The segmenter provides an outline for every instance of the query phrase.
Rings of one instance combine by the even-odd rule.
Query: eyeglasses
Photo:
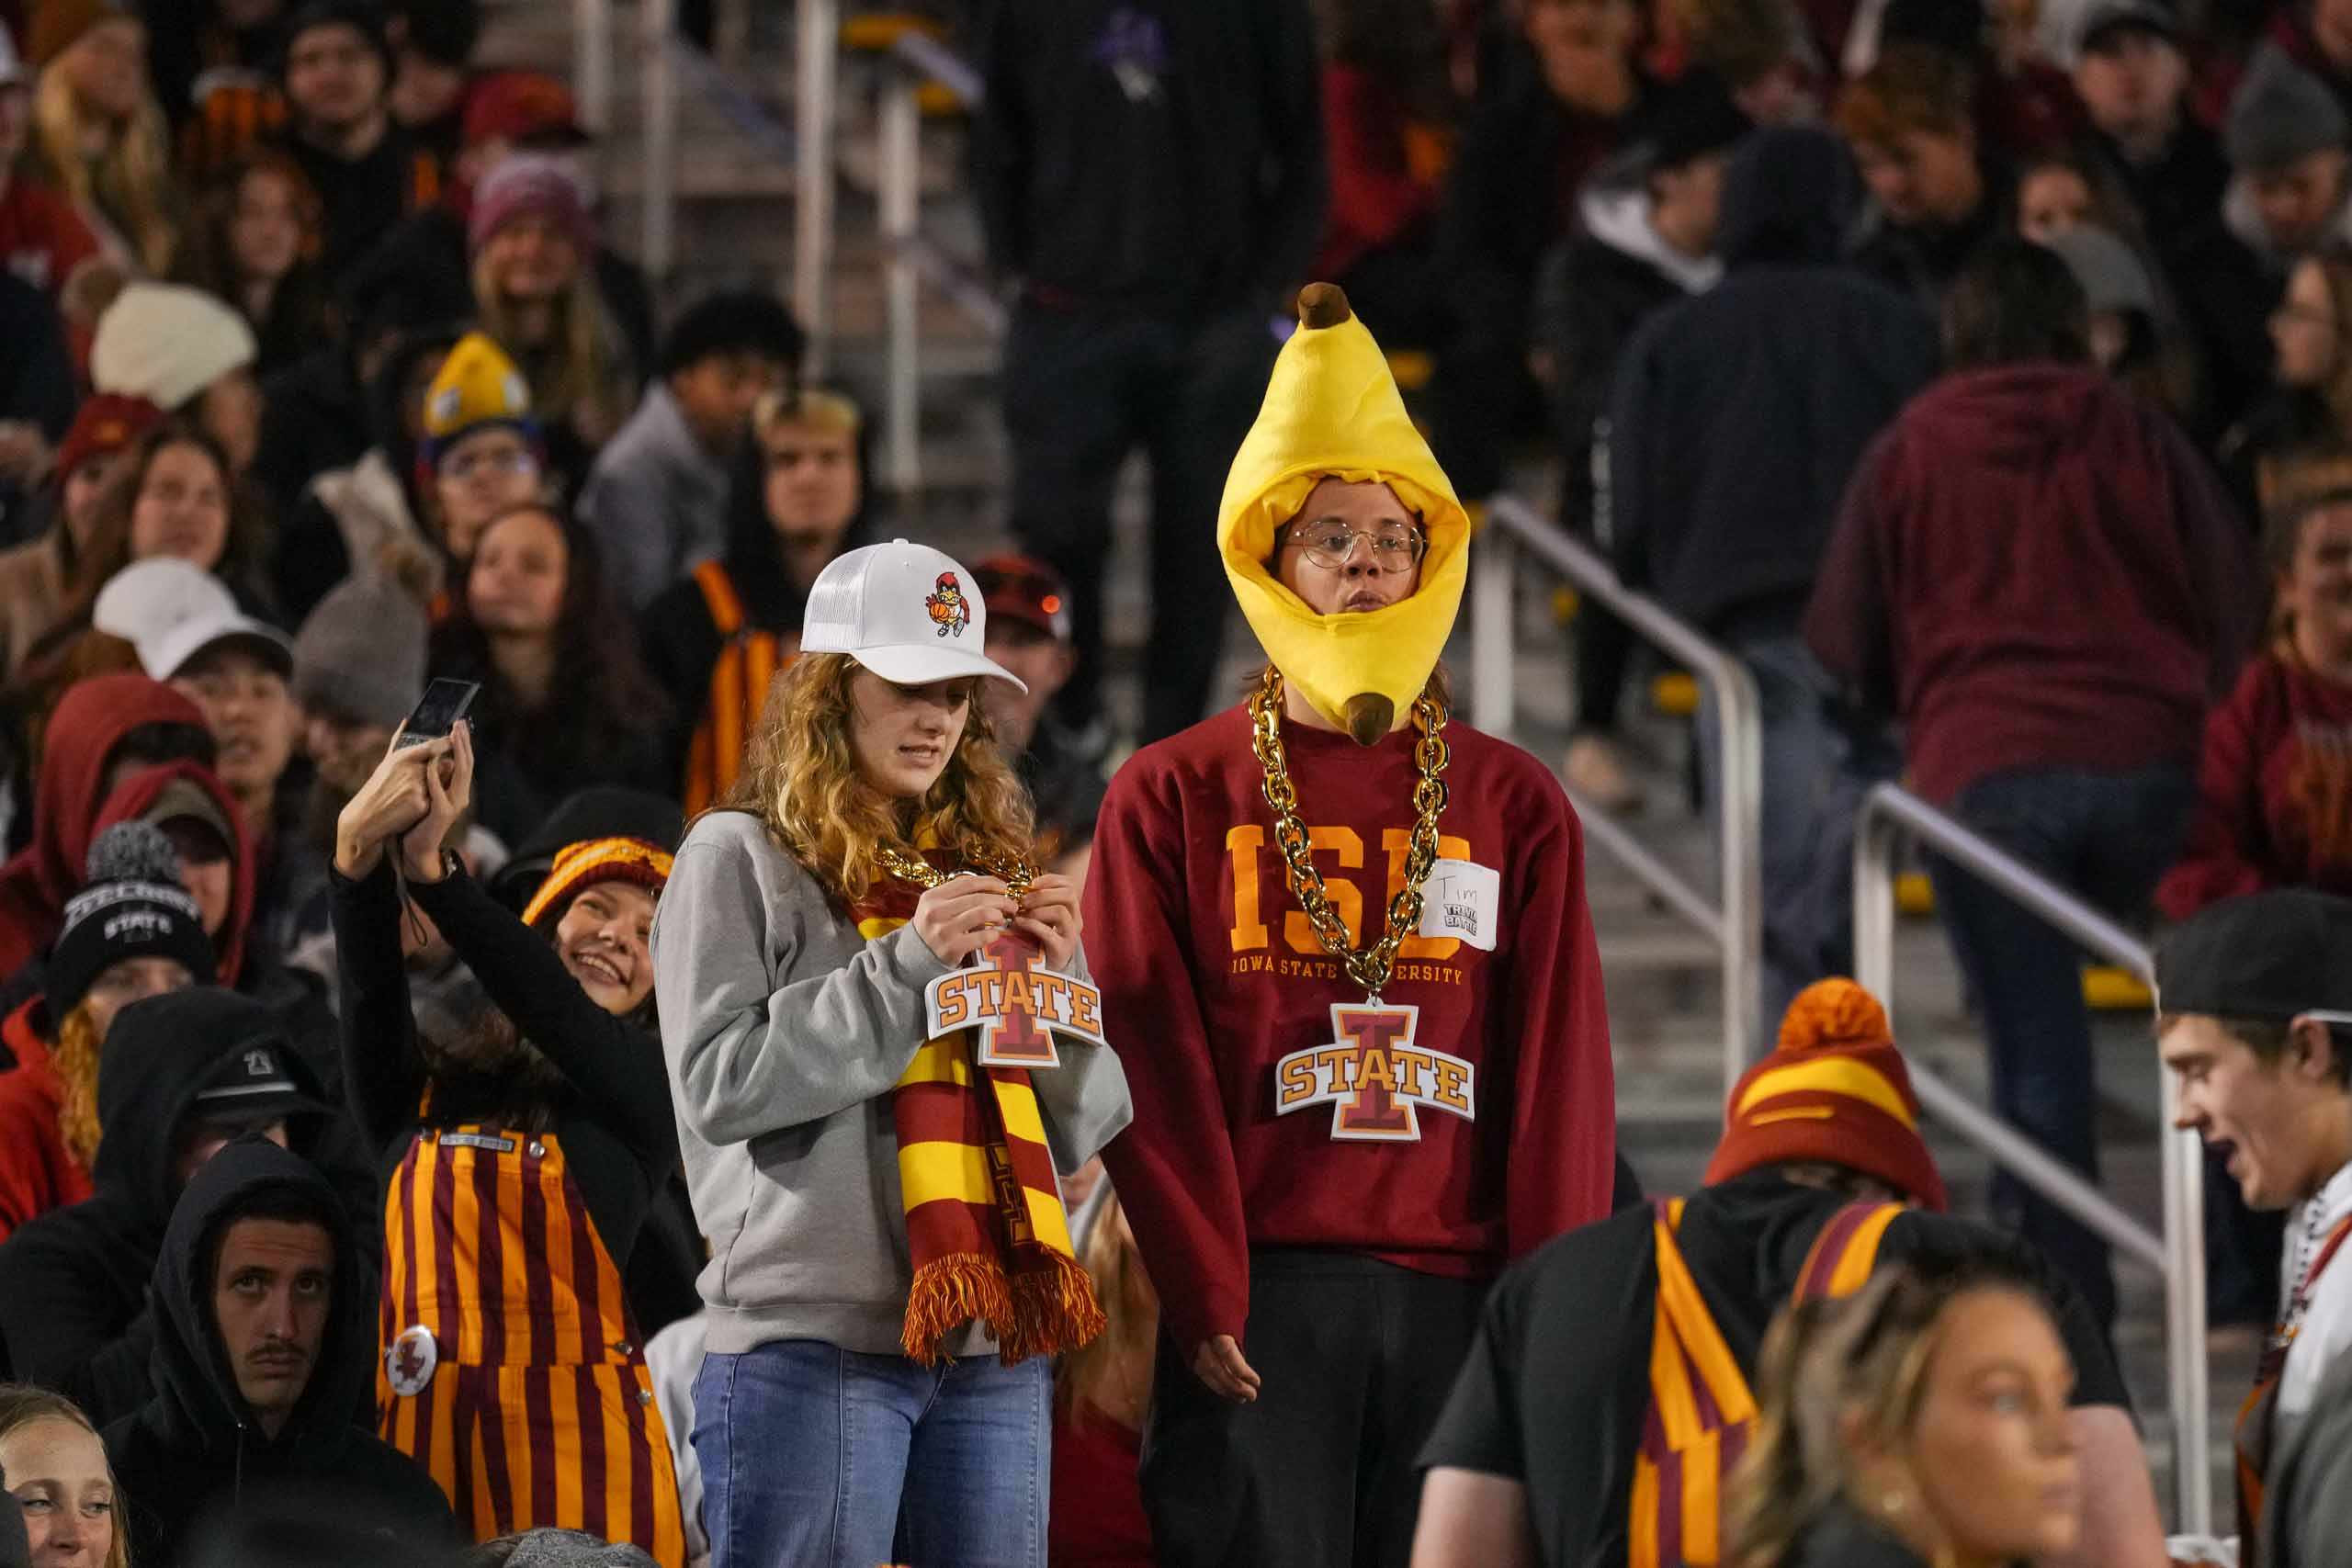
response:
[[[1374,564],[1384,570],[1403,572],[1415,565],[1426,551],[1426,541],[1420,530],[1408,524],[1384,525],[1374,531],[1358,530],[1340,522],[1309,524],[1294,531],[1286,529],[1282,544],[1297,544],[1311,562],[1329,570],[1343,570],[1354,554],[1359,540],[1369,544]]]
[[[461,483],[478,477],[514,477],[536,471],[536,458],[527,450],[505,450],[484,453],[459,454],[449,457],[442,467],[446,476]]]

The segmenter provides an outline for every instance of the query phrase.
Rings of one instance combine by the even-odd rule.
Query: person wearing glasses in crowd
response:
[[[1450,720],[1451,687],[1438,662],[1466,577],[1469,518],[1406,412],[1379,348],[1336,287],[1312,284],[1226,489],[1217,537],[1228,581],[1272,661],[1245,702],[1140,753],[1114,779],[1099,819],[1084,916],[1111,1035],[1150,1043],[1126,1055],[1136,1120],[1104,1153],[1166,1314],[1141,1474],[1160,1562],[1402,1563],[1410,1546],[1415,1454],[1474,1336],[1487,1285],[1510,1259],[1611,1209],[1615,1124],[1608,1022],[1585,886],[1581,827],[1554,776],[1530,755]]]

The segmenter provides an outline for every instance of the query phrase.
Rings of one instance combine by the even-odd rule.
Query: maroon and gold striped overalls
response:
[[[667,1568],[684,1562],[680,1504],[668,1441],[620,1278],[567,1170],[558,1136],[473,1124],[420,1131],[389,1186],[378,1395],[380,1435],[430,1472],[476,1540],[543,1527],[565,1527],[641,1546]]]

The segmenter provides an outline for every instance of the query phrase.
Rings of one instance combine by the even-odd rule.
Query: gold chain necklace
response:
[[[1263,793],[1275,816],[1275,840],[1285,865],[1287,885],[1311,923],[1322,946],[1374,1002],[1390,977],[1400,943],[1419,927],[1423,908],[1423,888],[1437,855],[1439,819],[1447,806],[1448,791],[1442,777],[1451,755],[1441,733],[1448,719],[1447,707],[1430,686],[1414,701],[1414,719],[1419,733],[1415,753],[1420,771],[1412,797],[1417,815],[1407,854],[1403,886],[1390,903],[1385,936],[1370,949],[1356,950],[1344,922],[1330,901],[1324,878],[1311,862],[1309,833],[1298,814],[1298,802],[1278,728],[1283,688],[1280,671],[1269,667],[1261,689],[1250,698],[1254,750],[1264,773]]]
[[[981,874],[975,871],[943,872],[920,858],[910,857],[886,844],[876,847],[876,858],[882,868],[896,877],[926,890],[959,876]],[[1039,873],[1036,867],[1015,859],[996,859],[981,863],[981,870],[1004,881],[1016,901],[1024,898]]]

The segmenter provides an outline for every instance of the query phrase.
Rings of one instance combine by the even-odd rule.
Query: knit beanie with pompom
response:
[[[1766,1165],[1822,1161],[1877,1178],[1929,1209],[1942,1211],[1949,1205],[1944,1183],[1918,1131],[1919,1106],[1883,1009],[1871,993],[1849,979],[1831,978],[1811,985],[1793,1000],[1784,1018],[1775,1050],[1740,1078],[1728,1101],[1724,1132],[1704,1176],[1714,1185]]]

